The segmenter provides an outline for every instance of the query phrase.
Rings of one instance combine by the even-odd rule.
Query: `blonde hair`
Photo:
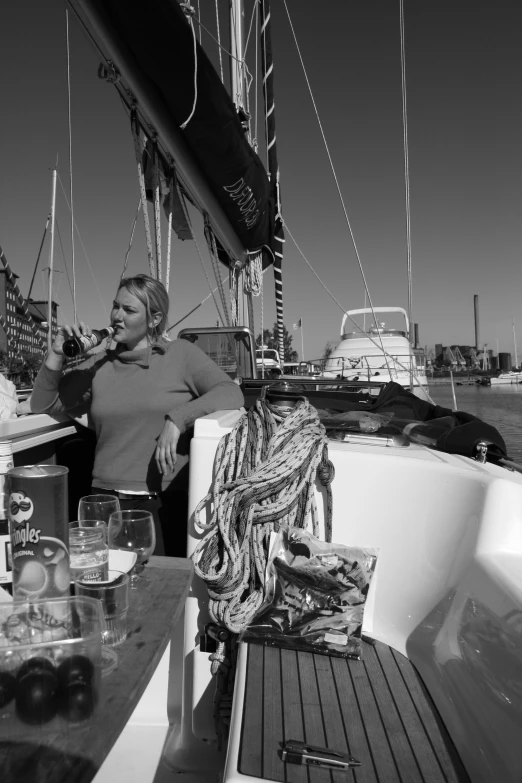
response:
[[[152,327],[152,333],[153,339],[158,339],[167,328],[170,302],[168,294],[163,284],[159,281],[146,274],[139,274],[135,276],[121,279],[118,287],[118,291],[123,288],[133,295],[145,306],[147,323],[150,323],[153,315],[160,314],[161,317],[158,323]]]

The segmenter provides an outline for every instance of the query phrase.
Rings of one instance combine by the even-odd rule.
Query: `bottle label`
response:
[[[108,577],[108,558],[105,562],[83,567],[76,567],[71,564],[71,581],[94,582],[107,581]]]
[[[91,349],[97,346],[100,342],[98,334],[94,331],[91,336],[87,336],[83,335],[79,340],[81,347],[81,352],[86,352]]]

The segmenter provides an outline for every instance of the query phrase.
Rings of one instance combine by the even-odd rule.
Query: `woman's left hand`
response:
[[[179,428],[175,425],[173,421],[167,418],[163,429],[158,438],[155,453],[155,457],[158,468],[162,475],[167,475],[172,471],[177,460],[176,450],[178,441],[181,434]]]

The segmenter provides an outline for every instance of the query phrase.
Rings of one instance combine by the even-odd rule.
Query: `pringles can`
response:
[[[13,570],[13,596],[26,601],[59,598],[69,595],[70,584],[68,540],[68,499],[67,480],[68,468],[56,465],[34,465],[11,468],[7,474],[7,504],[11,542]]]

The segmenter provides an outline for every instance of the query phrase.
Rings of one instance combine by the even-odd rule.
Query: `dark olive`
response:
[[[45,670],[55,674],[55,668],[52,662],[47,658],[36,656],[30,658],[23,663],[18,672],[17,677],[18,681],[28,673],[35,670],[40,671]]]
[[[58,704],[57,694],[58,688],[58,682],[55,673],[45,669],[33,669],[17,680],[16,695],[16,711],[19,718],[26,723],[33,725],[43,724],[51,720],[56,715]]]
[[[57,674],[60,687],[65,687],[73,682],[81,682],[90,683],[93,679],[95,670],[94,665],[90,659],[84,655],[76,654],[65,659],[59,666],[57,670]]]
[[[16,681],[14,677],[7,672],[0,672],[0,709],[7,705],[14,698],[16,687]]]
[[[59,711],[61,716],[72,722],[80,722],[88,718],[93,712],[96,701],[96,696],[93,684],[82,681],[71,682],[67,687],[60,688]]]

